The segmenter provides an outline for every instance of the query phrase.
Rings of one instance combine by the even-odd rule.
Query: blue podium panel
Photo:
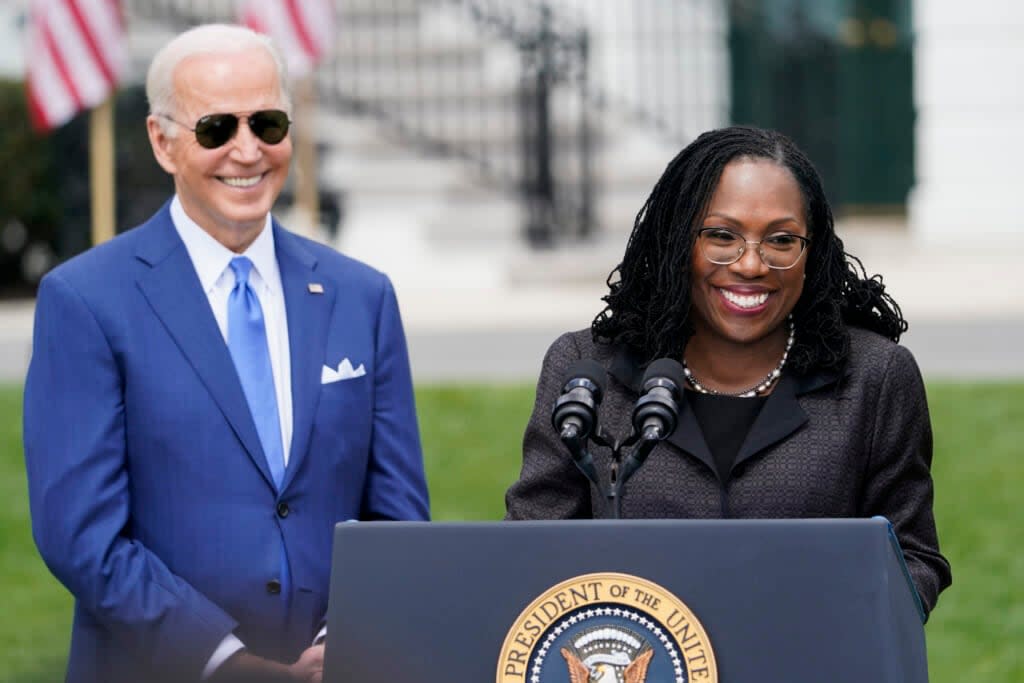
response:
[[[713,680],[729,683],[865,683],[927,683],[927,668],[921,608],[886,520],[840,520],[607,520],[475,523],[349,523],[336,526],[328,625],[325,682],[570,683],[574,666],[587,681],[603,681],[601,672],[617,667],[619,678],[634,660],[633,680],[651,682]],[[581,580],[576,591],[551,592],[553,587],[586,575],[615,573],[648,582],[677,598],[703,628],[712,669],[702,666],[688,633],[677,630],[679,609],[666,611],[660,626],[624,628],[634,646],[625,652],[598,651],[598,628],[589,637],[583,630],[584,609],[573,617],[570,609],[583,603],[587,614],[613,608],[640,625],[652,614],[651,590],[633,587],[633,605],[606,592],[588,596]],[[660,633],[667,633],[665,654],[645,654]],[[671,672],[674,655],[690,663]],[[547,654],[548,667],[541,669],[538,658]],[[533,603],[533,620],[524,612]],[[647,678],[636,678],[644,666]]]

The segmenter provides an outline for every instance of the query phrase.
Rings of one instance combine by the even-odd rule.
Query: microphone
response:
[[[674,430],[678,420],[679,408],[678,401],[681,396],[684,385],[684,373],[681,364],[670,358],[661,358],[652,362],[645,373],[642,382],[642,390],[644,394],[638,401],[634,409],[632,417],[633,427],[644,441],[659,441],[668,437]]]
[[[651,363],[644,375],[641,387],[644,394],[638,401],[633,411],[632,420],[635,433],[640,434],[640,442],[623,462],[617,478],[616,485],[620,491],[625,482],[640,468],[658,441],[665,440],[674,430],[678,420],[679,407],[678,403],[684,384],[684,375],[682,367],[677,361],[667,358],[661,358]]]
[[[581,359],[568,368],[562,394],[556,401],[552,415],[552,425],[569,451],[576,466],[594,485],[600,487],[600,482],[592,456],[585,447],[585,441],[589,435],[595,431],[597,420],[597,409],[603,397],[606,375],[604,368],[595,361],[588,359]]]
[[[565,373],[566,380],[562,390],[562,394],[556,401],[552,415],[552,425],[563,441],[570,439],[586,439],[594,430],[597,420],[597,408],[603,397],[606,378],[606,372],[602,366],[592,359],[581,359],[572,364]]]

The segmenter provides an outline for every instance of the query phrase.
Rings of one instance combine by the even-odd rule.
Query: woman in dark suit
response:
[[[667,167],[638,216],[623,259],[610,276],[606,306],[589,329],[562,335],[548,350],[540,376],[534,411],[525,433],[522,473],[505,495],[509,519],[589,518],[609,516],[604,494],[576,468],[551,425],[551,409],[561,392],[567,366],[580,359],[593,358],[609,372],[599,417],[605,431],[626,437],[645,367],[657,358],[671,358],[683,363],[686,385],[676,430],[655,448],[627,485],[621,508],[623,518],[730,518],[886,517],[893,525],[926,611],[952,579],[947,560],[940,554],[932,510],[932,436],[923,382],[911,353],[896,343],[908,326],[878,277],[867,278],[859,261],[845,253],[819,178],[808,158],[784,135],[761,129],[734,127],[705,133],[682,151]],[[592,448],[598,473],[609,472],[610,448]]]

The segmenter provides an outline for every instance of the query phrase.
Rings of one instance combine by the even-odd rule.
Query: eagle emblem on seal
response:
[[[567,664],[570,683],[645,683],[650,662],[655,652],[643,637],[629,629],[619,626],[599,626],[581,632],[572,641],[570,646],[560,648],[560,652]]]

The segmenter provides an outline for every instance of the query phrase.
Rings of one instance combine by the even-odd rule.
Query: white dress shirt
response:
[[[256,239],[242,255],[254,262],[249,281],[260,302],[264,320],[276,394],[285,466],[288,462],[293,424],[289,343],[285,303],[279,269],[276,259],[271,218],[268,214],[264,228]],[[186,215],[179,198],[175,195],[170,207],[172,221],[187,250],[225,342],[228,338],[227,304],[229,295],[235,284],[234,274],[229,265],[231,260],[239,255],[222,245]],[[220,644],[206,664],[202,673],[204,680],[213,674],[221,664],[237,651],[244,648],[244,643],[233,634],[229,634]]]
[[[289,343],[285,303],[279,268],[276,259],[271,218],[268,213],[265,226],[256,239],[243,254],[237,254],[218,242],[185,214],[179,199],[175,195],[170,208],[172,221],[187,250],[225,342],[228,338],[227,301],[236,281],[229,264],[234,257],[244,255],[254,262],[249,281],[259,300],[263,314],[275,387],[285,467],[288,463],[293,421]]]

